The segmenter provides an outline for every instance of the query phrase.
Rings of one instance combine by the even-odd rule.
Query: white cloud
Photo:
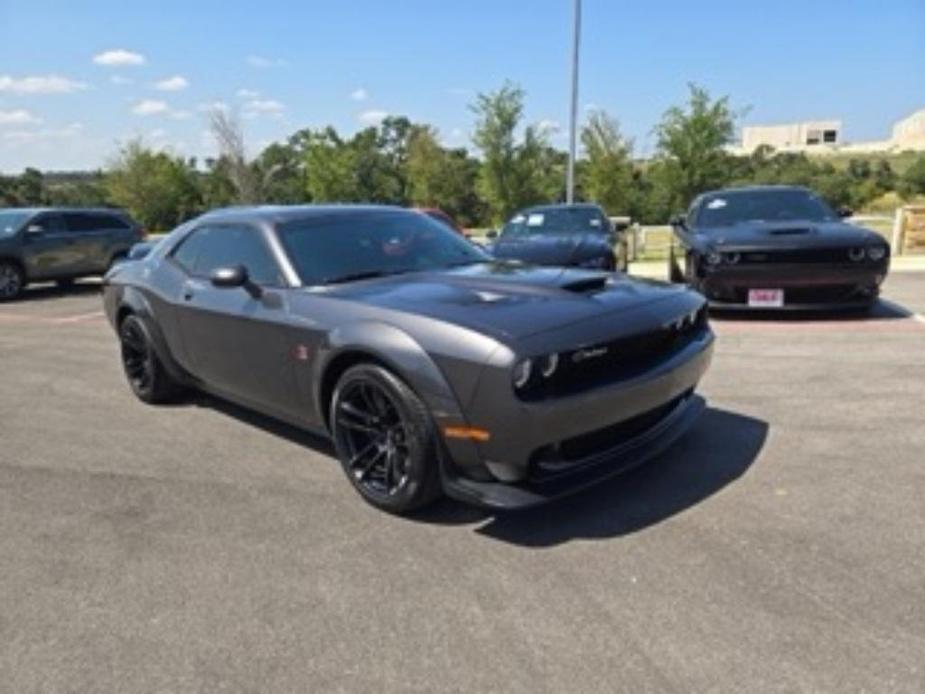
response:
[[[192,115],[189,111],[185,110],[171,110],[169,114],[169,118],[176,120],[186,120],[192,117]]]
[[[390,114],[385,111],[372,109],[374,110],[368,110],[362,113],[358,117],[359,121],[365,125],[372,126],[377,126]]]
[[[360,87],[351,92],[350,98],[355,101],[366,101],[368,98],[368,91],[364,88]]]
[[[121,75],[112,75],[109,79],[110,82],[115,85],[130,85],[134,83],[133,79],[125,77]]]
[[[34,144],[57,140],[72,138],[80,134],[83,128],[82,123],[73,123],[64,127],[25,131],[11,131],[2,133],[2,139],[13,144]]]
[[[99,65],[110,66],[135,66],[145,64],[146,60],[144,56],[138,53],[122,49],[111,49],[98,54],[93,57],[93,62]]]
[[[285,109],[285,105],[277,100],[271,99],[253,99],[244,104],[244,117],[249,118],[254,118],[260,115],[268,115],[276,117],[281,117],[282,113]]]
[[[167,131],[162,128],[157,128],[152,130],[148,133],[148,137],[155,140],[164,139],[167,135]]]
[[[140,101],[132,108],[132,112],[138,115],[148,115],[165,114],[169,112],[170,108],[166,102],[158,100],[145,99]]]
[[[245,99],[255,99],[260,96],[259,92],[255,90],[245,88],[237,89],[236,95],[238,98]]]
[[[270,58],[258,55],[252,55],[247,56],[246,60],[249,65],[256,68],[262,68],[281,67],[287,64],[284,60],[276,58]]]
[[[561,125],[558,121],[550,119],[542,119],[537,125],[538,130],[543,133],[558,133],[561,129]]]
[[[8,111],[0,110],[0,126],[9,125],[18,125],[37,124],[41,122],[41,119],[35,116],[30,112],[24,109],[17,109]]]
[[[465,134],[461,128],[453,128],[450,133],[450,138],[454,140],[459,140],[463,138]]]
[[[188,81],[184,76],[176,75],[171,77],[160,80],[154,84],[154,89],[162,91],[179,91],[185,89],[190,85]]]
[[[211,111],[218,110],[225,112],[229,112],[230,108],[228,104],[220,100],[216,100],[214,101],[201,103],[195,108],[200,112],[207,113]]]
[[[53,94],[70,93],[83,90],[88,86],[84,83],[56,75],[30,76],[15,78],[9,75],[0,75],[0,92],[10,92],[20,94]]]

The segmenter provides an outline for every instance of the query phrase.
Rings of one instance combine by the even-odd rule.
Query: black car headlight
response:
[[[512,381],[515,389],[519,390],[524,388],[529,383],[533,370],[533,360],[528,358],[522,360],[515,364],[512,375]]]
[[[886,256],[887,250],[885,246],[879,245],[868,247],[866,251],[867,256],[871,261],[876,262],[882,260]]]
[[[861,247],[853,247],[848,250],[848,255],[851,261],[855,262],[859,262],[864,260],[865,256],[865,249]]]
[[[558,354],[554,353],[545,356],[537,360],[539,364],[539,370],[543,378],[549,378],[553,376],[558,366],[559,360]]]
[[[726,263],[732,265],[737,264],[741,259],[740,253],[736,252],[728,252],[723,254],[723,258]]]
[[[723,259],[721,254],[715,251],[708,251],[704,256],[706,264],[712,267],[718,266],[722,261]]]

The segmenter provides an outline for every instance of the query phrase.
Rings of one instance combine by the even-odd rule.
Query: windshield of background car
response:
[[[753,192],[719,193],[709,196],[701,203],[696,220],[696,227],[725,227],[748,222],[782,222],[797,221],[818,222],[833,221],[838,218],[828,205],[811,193],[799,190],[784,190],[780,191],[757,191]]]
[[[0,237],[10,235],[18,231],[21,227],[31,215],[32,213],[15,211],[0,211]]]
[[[490,257],[454,231],[422,214],[413,212],[374,212],[340,213],[314,216],[281,224],[276,228],[279,238],[304,285],[317,285],[357,276],[435,270],[490,261]]]
[[[606,221],[601,213],[595,209],[577,207],[573,208],[562,207],[536,210],[519,213],[506,223],[502,230],[502,235],[553,234],[574,234],[605,233],[607,229]]]

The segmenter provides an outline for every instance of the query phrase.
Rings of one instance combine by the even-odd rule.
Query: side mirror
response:
[[[259,298],[262,294],[262,289],[251,281],[247,269],[242,265],[216,268],[211,274],[210,279],[212,285],[218,288],[237,288],[242,287],[247,290],[250,295],[255,298]]]
[[[486,233],[486,237],[490,239],[495,239],[499,236],[497,230],[491,229]]]
[[[131,247],[127,255],[127,260],[134,261],[141,260],[148,256],[153,248],[153,244],[144,242],[142,243],[137,243]]]
[[[670,222],[669,222],[671,226],[675,226],[683,228],[686,228],[686,223],[684,215],[678,214],[671,217]]]
[[[853,210],[847,207],[843,206],[838,209],[838,213],[841,218],[848,218],[852,217],[854,213]]]
[[[45,232],[45,228],[40,224],[34,223],[28,225],[25,230],[26,234],[35,236],[43,234]]]

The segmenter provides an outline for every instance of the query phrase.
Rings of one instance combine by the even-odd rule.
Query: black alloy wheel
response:
[[[336,449],[345,473],[352,484],[367,501],[378,508],[396,513],[403,513],[425,505],[439,495],[439,479],[436,441],[430,416],[425,406],[411,389],[389,371],[372,364],[361,364],[348,370],[339,380],[331,405],[331,425]]]
[[[165,370],[153,347],[149,331],[143,320],[136,315],[129,315],[119,325],[119,335],[123,367],[130,386],[135,395],[144,402],[151,404],[163,403],[172,399],[178,393],[178,386]]]
[[[0,301],[15,299],[21,294],[25,283],[22,271],[16,264],[8,261],[0,261]]]

